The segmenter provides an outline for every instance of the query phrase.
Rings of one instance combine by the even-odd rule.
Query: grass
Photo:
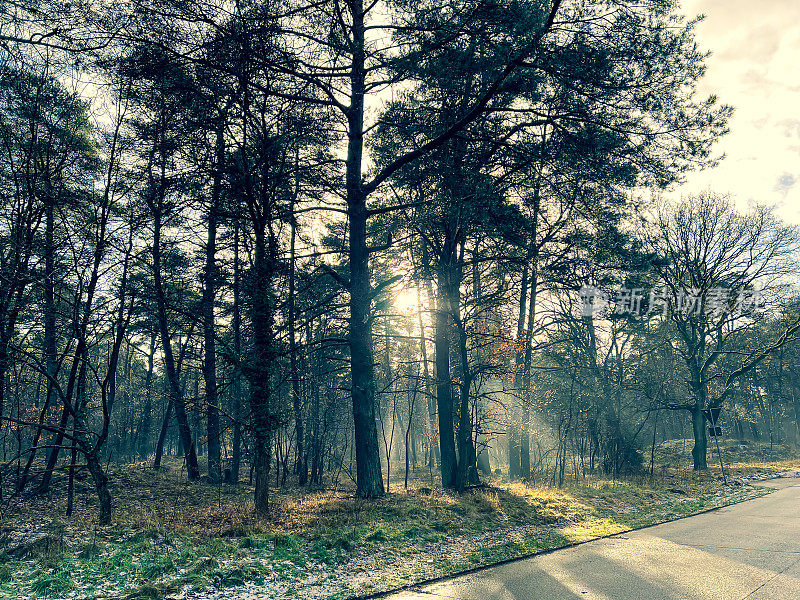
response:
[[[344,587],[336,569],[344,567],[357,581],[358,591],[380,590],[676,518],[725,503],[766,493],[765,488],[728,488],[723,491],[714,467],[701,476],[674,466],[683,444],[672,442],[659,448],[657,475],[615,480],[594,476],[567,482],[562,488],[511,482],[497,476],[486,479],[486,486],[459,495],[428,488],[422,480],[413,480],[410,490],[390,493],[378,501],[361,501],[347,491],[320,491],[306,494],[289,488],[272,496],[273,515],[267,521],[254,518],[248,486],[212,486],[202,483],[188,484],[176,464],[156,473],[143,467],[112,467],[110,478],[115,505],[114,524],[106,529],[94,526],[93,508],[84,501],[92,496],[87,484],[79,489],[78,512],[70,522],[52,515],[52,506],[33,497],[0,522],[0,542],[25,520],[50,523],[43,536],[18,555],[0,554],[0,597],[23,598],[160,598],[185,588],[230,587],[248,583],[280,585],[283,595],[303,597],[303,579],[319,575],[332,596],[345,597],[355,591]],[[731,477],[757,472],[781,471],[800,467],[800,460],[727,444],[722,451]]]
[[[40,573],[31,584],[31,588],[39,597],[58,597],[71,590],[76,586],[69,571],[58,569],[52,571]]]

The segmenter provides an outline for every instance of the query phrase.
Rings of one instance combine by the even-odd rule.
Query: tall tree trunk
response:
[[[157,335],[154,330],[151,334],[151,340],[148,354],[147,371],[145,382],[145,401],[139,429],[139,455],[143,460],[148,456],[150,448],[150,431],[152,424],[152,385],[154,370],[154,362],[157,339]]]
[[[221,482],[221,452],[220,429],[216,367],[214,299],[216,294],[216,260],[217,212],[220,198],[223,163],[225,150],[222,124],[217,130],[216,151],[216,159],[213,177],[211,204],[208,211],[206,255],[202,304],[204,339],[204,352],[203,373],[205,388],[208,443],[208,473],[211,483]]]
[[[73,512],[74,500],[74,478],[77,460],[77,438],[81,433],[78,429],[85,420],[77,418],[72,421],[72,429],[71,450],[68,481],[66,517],[71,517]],[[76,400],[76,408],[78,415],[83,416],[85,411],[87,399],[87,365],[85,359],[81,364],[78,377]]]
[[[313,383],[311,387],[311,411],[309,423],[310,424],[308,445],[310,454],[310,464],[309,484],[321,484],[321,451],[323,440],[322,425],[320,421],[320,413],[321,403],[319,390],[322,382],[322,368],[324,357],[324,348],[319,348],[309,359],[309,370],[313,375]],[[324,337],[322,326],[315,330],[313,317],[306,321],[306,331],[305,335],[307,340],[314,340],[318,342]]]
[[[448,304],[450,311],[450,321],[452,325],[454,358],[458,360],[459,421],[456,440],[457,448],[456,489],[461,492],[470,484],[478,484],[476,464],[476,452],[473,442],[473,434],[472,411],[470,405],[470,391],[474,377],[471,371],[467,343],[467,333],[461,314],[461,283],[463,278],[464,252],[464,241],[455,247],[458,248],[456,264],[450,269],[448,292]]]
[[[63,403],[62,412],[57,432],[50,451],[43,476],[37,489],[37,493],[48,493],[52,477],[60,452],[69,422],[70,417],[75,415],[75,408],[72,404],[80,365],[86,358],[87,346],[85,337],[91,310],[91,301],[98,278],[99,259],[95,265],[95,270],[91,279],[84,309],[82,322],[76,326],[77,341],[68,378],[66,394],[62,397]],[[75,302],[79,302],[80,298],[76,297]]]
[[[368,214],[362,176],[365,78],[365,29],[364,0],[352,0],[350,4],[352,15],[352,45],[353,51],[350,76],[350,105],[346,112],[348,123],[348,148],[346,162],[346,193],[349,236],[348,256],[350,264],[350,322],[351,390],[356,468],[356,495],[361,498],[376,498],[384,495],[377,430],[373,362],[372,325],[370,315],[372,293],[370,278],[366,227]]]
[[[533,196],[530,237],[529,242],[530,280],[527,325],[524,329],[524,351],[522,384],[522,425],[520,433],[520,476],[526,480],[530,478],[530,414],[531,396],[532,340],[538,290],[539,257],[538,226],[540,203],[541,169],[535,184]],[[520,313],[524,310],[524,298],[520,305]]]
[[[529,251],[523,266],[516,333],[517,347],[515,357],[515,381],[514,385],[516,393],[520,395],[519,404],[524,403],[523,392],[523,382],[526,330],[525,326],[526,322],[529,275],[529,269],[531,254]],[[521,460],[519,426],[517,422],[519,415],[516,404],[509,412],[507,436],[509,461],[509,477],[513,479],[520,476],[521,468]]]
[[[450,357],[452,330],[452,313],[450,305],[452,268],[451,263],[454,249],[449,247],[449,254],[442,255],[437,266],[437,297],[435,319],[435,337],[436,391],[439,428],[442,486],[448,489],[455,489],[457,484],[457,459],[454,434],[452,384],[450,369]]]
[[[275,428],[274,417],[271,405],[272,398],[271,379],[274,357],[272,342],[274,317],[272,307],[271,289],[272,271],[272,253],[262,229],[256,232],[255,254],[253,268],[254,273],[252,318],[253,330],[254,358],[250,376],[251,390],[250,402],[253,421],[255,488],[255,509],[257,514],[266,515],[269,509],[269,479],[271,436]]]
[[[56,351],[56,323],[55,300],[55,258],[54,235],[54,202],[52,198],[47,198],[45,206],[45,267],[44,290],[44,344],[43,351],[45,360],[46,384],[46,394],[43,412],[45,415],[52,401],[55,378],[57,374]],[[38,428],[34,437],[33,446],[18,486],[20,491],[25,487],[30,467],[35,458],[35,454],[42,428]]]
[[[474,483],[478,483],[477,473],[491,475],[491,469],[489,461],[488,444],[483,429],[479,427],[480,414],[482,407],[480,389],[478,389],[473,414],[473,427],[474,431],[472,447],[477,453],[475,461],[476,472]],[[482,289],[480,271],[480,251],[480,241],[476,240],[472,253],[473,262],[472,267],[473,297],[476,304],[480,304],[482,297]],[[475,350],[478,364],[484,364],[487,356],[479,343]],[[485,329],[486,324],[483,318],[477,316],[478,324],[481,330]]]
[[[234,373],[233,394],[233,430],[231,472],[230,481],[235,484],[239,482],[241,458],[241,402],[242,398],[241,379],[241,370],[237,368]],[[234,221],[234,260],[233,307],[233,323],[234,351],[237,359],[241,360],[241,319],[240,286],[239,245],[239,221]]]
[[[436,465],[438,446],[435,433],[437,429],[436,422],[436,404],[431,391],[431,382],[428,363],[427,343],[425,331],[425,327],[422,316],[421,293],[418,285],[417,288],[417,311],[420,336],[419,340],[425,385],[425,393],[427,412],[426,427],[430,451],[428,456],[429,468],[432,470]],[[431,296],[428,301],[432,301]]]
[[[524,339],[525,347],[523,366],[522,407],[522,421],[519,450],[520,454],[520,464],[519,475],[524,479],[529,479],[531,474],[530,469],[530,412],[532,385],[532,335],[534,323],[536,301],[538,289],[538,282],[536,264],[537,254],[535,251],[532,266],[527,323]]]
[[[304,432],[297,357],[295,298],[296,258],[295,252],[296,236],[296,223],[292,215],[290,247],[288,312],[289,329],[290,359],[292,403],[295,422],[295,444],[296,452],[294,470],[298,478],[299,485],[305,485],[307,478],[307,461],[305,455],[305,447]]]
[[[469,361],[467,349],[467,335],[459,314],[454,314],[458,339],[458,351],[461,364],[460,368],[461,372],[460,376],[461,382],[459,386],[460,392],[459,420],[458,437],[458,459],[456,481],[456,490],[463,491],[469,483],[477,483],[477,472],[475,468],[476,453],[472,441],[472,432],[473,434],[469,401],[472,382],[473,377],[469,367]],[[456,310],[460,310],[459,304],[455,304]]]
[[[278,239],[274,227],[275,197],[270,190],[269,164],[264,160],[260,164],[261,187],[257,187],[248,153],[242,156],[243,168],[244,197],[252,225],[254,240],[251,288],[252,357],[247,369],[247,375],[250,385],[250,411],[252,427],[253,457],[251,461],[251,481],[255,475],[254,507],[257,515],[267,516],[269,511],[269,476],[273,436],[279,425],[273,394],[275,357],[274,336],[275,309],[273,295],[274,280],[278,257]],[[245,111],[242,126],[242,147],[249,148],[248,112],[250,107],[249,88],[245,81],[242,92]]]
[[[1,423],[4,416],[5,386],[6,372],[8,368],[8,355],[5,349],[7,346],[2,339],[0,342],[0,421]],[[2,489],[0,489],[0,495],[2,495]]]
[[[386,415],[384,410],[379,418],[384,446],[386,461],[386,491],[389,491],[390,487],[391,456],[394,439],[395,426],[396,422],[396,408],[397,402],[396,397],[392,389],[391,352],[388,320],[385,319],[384,338],[383,388],[382,393],[388,393],[392,399],[392,423],[390,433],[387,439],[386,428]]]
[[[53,397],[55,379],[57,375],[55,291],[54,208],[52,200],[48,200],[45,207],[45,249],[44,308],[44,330],[43,351],[45,362],[46,384],[46,393],[44,405],[40,414],[38,426],[35,432],[26,463],[17,484],[17,492],[23,491],[27,483],[31,466],[35,459],[37,448],[42,431],[42,426]],[[2,389],[0,389],[0,406],[2,395]],[[2,388],[2,380],[0,380],[0,388]],[[0,419],[3,411],[0,410]]]
[[[413,379],[413,388],[408,394],[408,425],[405,432],[405,473],[404,488],[408,489],[408,481],[410,466],[410,452],[413,438],[412,434],[413,422],[413,417],[416,399],[419,387],[419,368],[418,366],[416,376],[413,372],[410,362],[407,369],[407,376],[410,383]],[[416,464],[416,456],[414,461]]]
[[[199,480],[199,470],[197,458],[186,411],[185,402],[179,379],[176,371],[171,339],[168,327],[166,296],[163,288],[161,258],[161,226],[162,216],[160,206],[154,210],[154,227],[152,248],[154,285],[156,293],[158,325],[160,332],[164,357],[164,366],[170,395],[175,412],[186,461],[187,473],[189,480]]]
[[[441,465],[440,450],[437,434],[438,430],[437,417],[437,403],[432,390],[432,381],[429,370],[426,333],[425,327],[422,316],[421,291],[417,285],[417,309],[420,332],[420,346],[423,365],[423,372],[425,379],[425,388],[428,410],[429,448],[429,466],[431,473],[437,463]],[[425,283],[427,300],[431,314],[436,314],[435,298],[433,294],[430,261],[426,244],[423,240],[421,246],[423,279]]]

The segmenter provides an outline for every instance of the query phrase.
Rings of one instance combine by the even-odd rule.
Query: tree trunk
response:
[[[216,263],[217,207],[219,203],[224,154],[223,131],[221,125],[217,131],[216,152],[216,164],[213,177],[211,204],[208,211],[206,254],[202,307],[204,338],[204,350],[203,373],[205,388],[208,443],[208,473],[211,483],[221,482],[221,461],[220,426],[216,369],[214,300],[216,292]]]
[[[474,483],[479,483],[477,474],[491,475],[491,468],[489,463],[488,444],[484,430],[480,425],[481,414],[483,409],[480,386],[480,379],[477,379],[476,399],[474,405],[472,426],[474,430],[472,440],[472,450],[477,453],[474,461],[476,470],[474,479]],[[473,301],[476,305],[481,303],[482,296],[483,298],[480,271],[480,241],[477,240],[472,250],[472,256],[473,260],[472,267]],[[486,364],[486,354],[480,344],[474,351],[479,366]],[[477,320],[476,324],[482,331],[487,329],[488,324],[485,319],[476,315]]]
[[[3,347],[7,345],[0,339],[0,421],[1,423],[4,416],[5,386],[5,379],[8,366],[8,357],[6,352]],[[0,489],[0,495],[2,495],[2,489]]]
[[[98,524],[101,526],[109,525],[111,521],[111,496],[108,487],[108,479],[100,463],[99,458],[96,453],[91,452],[86,456],[88,470],[92,476],[99,502],[98,510],[99,508]]]
[[[154,212],[154,231],[152,248],[154,284],[157,302],[157,314],[164,356],[164,366],[171,399],[175,410],[180,436],[184,451],[188,476],[189,480],[199,480],[199,470],[195,448],[190,429],[183,395],[176,370],[170,335],[168,329],[166,298],[163,287],[161,269],[161,246],[160,241],[162,216],[160,208],[156,208]]]
[[[163,454],[164,446],[172,414],[174,404],[174,400],[171,394],[168,394],[168,402],[156,446],[153,467],[156,470],[160,468]]]
[[[419,368],[417,368],[417,372],[414,376],[410,362],[407,368],[409,382],[414,381],[412,391],[408,395],[408,425],[405,431],[405,473],[404,488],[408,489],[408,481],[410,466],[410,454],[411,448],[409,447],[412,442],[412,429],[414,409],[419,385]],[[416,458],[414,462],[416,463]]]
[[[420,346],[425,382],[426,401],[428,409],[429,458],[429,467],[431,471],[435,468],[437,463],[441,464],[439,444],[437,440],[437,403],[432,393],[428,359],[426,334],[424,322],[422,316],[421,293],[418,285],[417,290],[417,309],[420,332]],[[430,272],[430,263],[426,245],[423,240],[421,247],[423,276],[426,287],[426,294],[429,306],[429,310],[435,312],[435,298],[433,294]]]
[[[77,342],[67,383],[67,392],[63,399],[63,404],[61,416],[59,424],[46,465],[46,467],[39,485],[36,492],[42,494],[49,492],[52,477],[59,455],[71,414],[74,410],[71,404],[78,374],[78,368],[84,357],[86,350],[86,345],[85,340],[81,337]]]
[[[39,424],[42,425],[43,420],[52,401],[55,379],[57,375],[56,332],[55,287],[54,208],[52,199],[47,199],[45,210],[45,264],[44,295],[44,345],[43,349],[45,361],[46,383],[46,396]],[[40,426],[35,433],[30,452],[22,475],[18,484],[18,491],[22,491],[26,484],[31,466],[35,458],[36,450],[42,430]]]
[[[450,304],[450,269],[451,256],[454,251],[450,249],[450,254],[441,256],[437,271],[437,303],[435,315],[435,333],[436,394],[439,423],[439,433],[442,486],[448,489],[455,489],[457,485],[457,460],[454,434],[452,384],[450,370],[450,358],[452,323],[452,314]]]
[[[241,372],[238,368],[234,373],[233,394],[233,430],[232,453],[230,483],[239,483],[241,457],[241,412],[242,391]],[[241,315],[240,292],[239,243],[240,230],[238,221],[234,221],[234,255],[233,314],[233,325],[234,351],[237,358],[241,360]]]
[[[272,345],[274,316],[272,308],[271,287],[274,253],[272,247],[267,247],[267,240],[263,230],[257,227],[255,244],[252,318],[254,354],[252,371],[249,378],[251,385],[251,409],[253,420],[255,487],[255,507],[256,513],[263,516],[269,513],[269,478],[271,437],[276,425],[271,405],[272,397],[272,372],[274,360],[274,350]],[[270,239],[270,245],[275,241]]]
[[[540,207],[540,193],[541,173],[540,171],[534,190],[532,212],[533,210],[529,242],[530,254],[530,283],[528,307],[527,325],[524,329],[524,346],[522,398],[523,403],[520,451],[520,476],[526,480],[530,478],[530,422],[532,350],[532,340],[538,288],[538,259],[539,255],[538,234],[538,214]],[[519,310],[524,311],[524,297]]]
[[[532,335],[538,284],[535,265],[536,253],[534,253],[534,264],[532,268],[527,325],[524,336],[525,348],[523,366],[523,382],[522,397],[523,401],[522,414],[522,421],[520,433],[520,476],[526,480],[530,478],[530,410],[532,383]]]
[[[469,366],[466,342],[467,338],[466,333],[459,317],[456,325],[459,337],[459,353],[461,361],[461,376],[458,439],[458,458],[456,484],[456,490],[463,491],[469,483],[477,483],[477,472],[475,468],[476,453],[472,441],[472,431],[471,413],[469,404],[470,390],[472,382],[472,375],[469,370]]]
[[[148,356],[148,365],[145,383],[145,399],[139,434],[139,454],[140,458],[144,459],[148,456],[150,448],[150,431],[152,423],[152,383],[154,371],[154,362],[157,338],[157,334],[154,330],[151,334],[150,346]]]
[[[297,347],[295,322],[296,318],[295,309],[295,288],[296,266],[295,246],[296,242],[296,224],[292,216],[291,230],[290,249],[288,311],[289,341],[291,380],[292,403],[295,422],[295,445],[296,451],[294,471],[297,476],[299,485],[305,485],[307,478],[307,461],[305,457],[305,446],[303,420],[297,360]]]
[[[346,112],[348,121],[348,147],[346,163],[346,192],[349,233],[348,257],[350,264],[350,324],[351,390],[356,468],[356,496],[363,498],[376,498],[384,495],[377,431],[373,363],[373,349],[370,312],[372,293],[370,279],[366,224],[368,215],[362,177],[365,79],[365,29],[363,0],[353,0],[350,4],[352,12],[353,52],[350,76],[350,105]]]
[[[705,419],[702,410],[702,405],[698,402],[692,411],[692,420],[694,440],[694,445],[692,451],[694,470],[707,470],[707,443]]]
[[[76,398],[76,410],[82,419],[73,419],[70,462],[68,480],[67,502],[66,517],[71,517],[73,512],[74,502],[74,478],[77,460],[77,437],[82,433],[78,431],[79,425],[85,422],[85,414],[87,399],[87,365],[85,359],[81,364],[78,379]]]

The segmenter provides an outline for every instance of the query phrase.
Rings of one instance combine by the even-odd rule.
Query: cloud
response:
[[[741,90],[753,96],[760,95],[767,95],[772,86],[772,82],[766,77],[764,69],[750,69],[740,75],[740,79],[742,86]]]
[[[731,132],[717,143],[714,150],[727,156],[716,168],[689,175],[683,193],[708,188],[721,192],[732,192],[741,202],[751,197],[762,203],[782,206],[782,217],[800,224],[800,170],[797,165],[800,148],[800,84],[797,67],[800,63],[800,0],[770,0],[766,3],[747,0],[682,0],[683,13],[691,16],[704,12],[706,19],[698,25],[696,33],[699,46],[712,52],[706,75],[699,83],[699,93],[717,95],[720,101],[737,107],[730,124]]]
[[[798,181],[796,177],[793,174],[785,172],[779,176],[774,188],[775,191],[780,193],[784,198],[788,195],[789,191],[797,185]]]
[[[777,23],[769,23],[744,32],[744,39],[731,39],[728,43],[727,47],[715,54],[721,60],[746,60],[763,64],[768,63],[778,51],[781,44],[783,31]],[[747,52],[742,52],[745,47]]]
[[[800,120],[791,118],[780,120],[777,124],[782,127],[785,137],[792,138],[800,138]]]

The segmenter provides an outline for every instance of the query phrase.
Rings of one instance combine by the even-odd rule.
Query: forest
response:
[[[53,517],[79,513],[100,527],[114,524],[125,469],[179,473],[188,490],[244,489],[247,515],[277,520],[286,496],[336,489],[368,506],[411,487],[458,497],[500,480],[561,488],[597,475],[615,480],[664,473],[659,452],[677,440],[691,451],[671,466],[705,475],[723,460],[719,441],[796,449],[800,442],[800,296],[796,284],[800,231],[758,203],[747,208],[714,189],[677,199],[672,192],[688,173],[714,166],[734,108],[697,92],[708,58],[695,36],[696,20],[671,0],[84,0],[36,0],[0,4],[0,515],[46,497]]]

